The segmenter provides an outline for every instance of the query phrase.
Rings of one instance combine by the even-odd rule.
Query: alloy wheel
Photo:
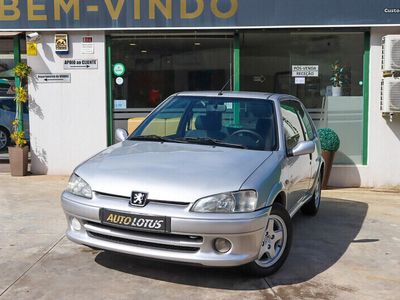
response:
[[[6,147],[7,146],[8,138],[6,134],[3,130],[0,130],[0,150]]]
[[[274,215],[270,215],[267,226],[265,232],[264,239],[261,246],[258,259],[256,260],[256,264],[264,268],[269,267],[275,264],[279,259],[282,255],[285,249],[287,241],[287,229],[284,220],[280,216]]]

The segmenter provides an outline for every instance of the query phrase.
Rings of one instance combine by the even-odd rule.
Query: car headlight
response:
[[[195,212],[208,213],[229,213],[252,212],[256,210],[258,201],[257,192],[252,190],[247,190],[245,191],[231,192],[214,195],[203,198],[196,201],[191,210],[191,211]]]
[[[92,190],[88,183],[85,181],[80,177],[75,174],[72,174],[69,180],[68,185],[66,191],[67,191],[75,195],[80,196],[91,199],[92,197]]]

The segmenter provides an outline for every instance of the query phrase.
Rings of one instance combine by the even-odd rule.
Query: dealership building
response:
[[[43,0],[0,0],[0,77],[8,72],[19,60],[26,61],[33,71],[29,81],[29,125],[31,152],[31,171],[36,174],[70,174],[79,163],[115,142],[114,133],[116,128],[130,129],[131,119],[145,116],[164,99],[174,92],[192,90],[220,90],[227,82],[230,90],[274,92],[295,95],[303,102],[317,126],[334,128],[341,140],[341,146],[335,158],[330,185],[375,187],[400,185],[400,82],[396,80],[400,70],[400,4],[398,0],[355,0],[351,1],[305,0],[108,0],[101,1],[65,0],[47,1]],[[342,85],[339,89],[332,86],[332,64],[340,68]]]

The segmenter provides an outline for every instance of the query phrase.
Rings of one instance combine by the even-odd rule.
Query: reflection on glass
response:
[[[202,96],[176,96],[169,99],[138,127],[130,138],[143,140],[202,144],[225,147],[243,148],[255,150],[275,150],[277,146],[276,125],[276,119],[272,101],[255,99]]]
[[[0,97],[14,97],[15,95],[14,70],[13,72],[14,64],[14,55],[13,38],[0,38]],[[25,56],[26,50],[25,39],[21,39],[21,44],[20,42],[21,52],[21,58],[23,62],[26,62],[26,54]]]
[[[153,108],[169,95],[179,91],[218,90],[231,78],[231,49],[232,37],[176,37],[170,36],[168,37],[112,38],[112,63],[123,63],[126,67],[126,73],[122,76],[125,82],[121,85],[117,85],[114,77],[113,90],[113,98],[127,100],[127,108]]]
[[[335,158],[335,164],[358,164],[362,163],[363,101],[363,66],[364,32],[305,32],[301,31],[291,32],[269,32],[253,31],[244,33],[241,39],[241,86],[243,90],[283,93],[297,96],[306,107],[317,127],[330,127],[337,132],[342,141],[341,146]],[[318,66],[318,73],[300,78],[293,77],[292,66]],[[339,74],[333,70],[336,65],[341,70]],[[337,81],[341,81],[341,87],[335,88]],[[335,75],[337,80],[331,80]]]

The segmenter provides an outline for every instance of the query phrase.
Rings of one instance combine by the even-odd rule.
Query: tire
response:
[[[314,191],[313,195],[308,202],[304,204],[301,208],[302,213],[306,215],[313,216],[314,216],[318,213],[321,201],[321,196],[322,178],[321,173],[318,179],[317,185]]]
[[[265,231],[265,237],[260,249],[260,257],[256,260],[248,264],[243,267],[246,272],[252,275],[265,277],[278,271],[284,263],[290,251],[292,240],[292,225],[290,216],[284,207],[278,203],[274,203],[272,208]],[[280,238],[276,236],[278,232],[281,232]],[[272,254],[270,249],[273,249]],[[270,233],[272,229],[273,234]]]
[[[5,128],[1,127],[0,128],[0,151],[5,149],[10,143],[10,135],[8,131]]]

